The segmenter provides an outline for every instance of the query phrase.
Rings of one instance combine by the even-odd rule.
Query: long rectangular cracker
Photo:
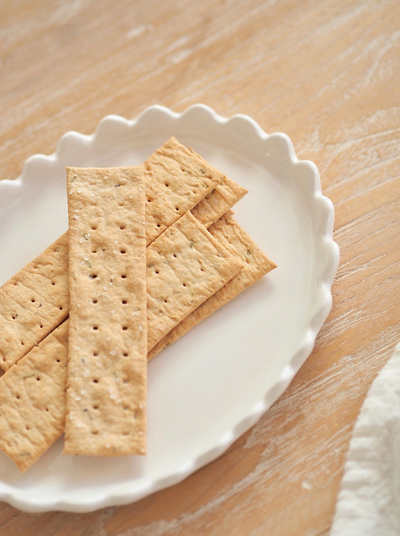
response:
[[[174,342],[215,311],[235,297],[270,271],[276,267],[275,263],[268,259],[262,251],[245,231],[240,226],[229,212],[208,229],[211,235],[216,239],[238,259],[242,260],[245,264],[242,270],[224,286],[189,315],[158,342],[148,354],[149,360],[156,356],[163,349]]]
[[[220,244],[194,216],[189,211],[155,240],[147,250],[147,294],[148,352],[152,349],[165,335],[187,316],[237,274],[243,266],[242,260],[236,258]]]
[[[247,190],[225,176],[224,177],[223,181],[217,186],[197,205],[191,211],[194,216],[204,225],[208,228],[233,207],[248,192]]]
[[[0,378],[0,448],[16,465],[23,472],[42,456],[47,450],[62,434],[64,430],[65,414],[65,398],[67,355],[68,321],[57,328],[36,347],[34,348]]]
[[[68,315],[68,236],[65,234],[40,255],[4,284],[0,289],[0,368],[6,371],[20,359],[61,323]]]
[[[133,168],[67,168],[69,224],[69,269],[70,307],[67,394],[67,412],[64,453],[87,455],[122,455],[145,454],[146,417],[145,413],[147,369],[146,278],[145,196],[143,166]]]
[[[150,156],[145,162],[146,200],[146,233],[148,245],[185,213],[195,207],[200,201],[223,181],[224,175],[215,169],[199,155],[178,142],[175,138],[171,137],[168,141]]]

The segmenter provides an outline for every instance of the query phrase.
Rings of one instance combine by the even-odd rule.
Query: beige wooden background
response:
[[[240,112],[254,117],[267,132],[284,131],[292,138],[299,157],[314,160],[320,169],[324,194],[331,198],[336,208],[335,238],[341,248],[341,264],[333,289],[334,307],[318,338],[315,350],[285,394],[255,427],[233,445],[225,455],[180,484],[132,505],[81,515],[58,513],[30,515],[0,503],[0,535],[55,536],[186,536],[190,535],[271,536],[326,536],[329,531],[351,431],[367,389],[400,338],[400,90],[400,2],[396,0],[42,0],[0,0],[0,178],[18,177],[25,159],[36,152],[52,153],[61,135],[70,129],[92,134],[102,116],[112,113],[132,118],[150,104],[159,103],[181,112],[192,103],[204,102],[224,116]]]

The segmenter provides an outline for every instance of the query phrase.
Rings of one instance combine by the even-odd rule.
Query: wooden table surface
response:
[[[183,535],[321,536],[329,533],[350,436],[358,411],[372,380],[391,355],[400,337],[400,90],[400,2],[371,0],[135,0],[0,0],[0,178],[18,177],[25,159],[34,153],[52,153],[61,135],[69,129],[91,134],[102,117],[111,113],[133,118],[150,104],[159,103],[179,111],[198,101],[209,105],[224,116],[241,113],[254,117],[267,132],[283,131],[291,137],[299,157],[313,160],[320,169],[323,193],[331,198],[336,208],[335,237],[341,251],[341,262],[333,289],[333,309],[316,342],[315,349],[286,392],[264,417],[220,458],[179,484],[131,505],[80,515],[56,512],[38,515],[22,513],[4,503],[0,504],[0,535],[80,536],[162,536]]]

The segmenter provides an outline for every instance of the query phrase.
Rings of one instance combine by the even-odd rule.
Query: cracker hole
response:
[[[125,357],[128,357],[128,353],[123,353],[124,358]],[[124,383],[128,383],[126,382],[128,381],[124,382]]]
[[[97,301],[99,300],[95,299],[91,301],[94,303],[92,304],[96,304],[99,302]]]
[[[98,406],[96,405],[92,407],[94,408],[92,409],[97,410],[98,408]]]
[[[93,382],[94,383],[98,384],[96,383],[98,383],[98,379],[94,379]]]
[[[123,305],[127,304],[127,300],[122,300],[122,304],[125,304]]]
[[[34,270],[37,271],[38,269],[37,265],[36,267],[35,265]]]
[[[129,328],[127,326],[123,326],[122,330],[123,329],[125,331]]]
[[[121,254],[125,254],[127,252],[125,250],[121,250],[120,252]]]
[[[40,381],[40,377],[37,377],[36,380],[39,381]]]
[[[175,210],[178,211],[179,211],[179,207],[175,207]]]
[[[95,231],[96,229],[97,231],[97,227],[93,225],[91,226],[91,230]]]
[[[149,199],[146,200],[148,201],[146,202],[151,203],[151,200]]]
[[[99,432],[96,430],[94,431],[92,431],[92,435],[98,435]]]
[[[28,430],[29,432],[30,428],[29,426],[28,426],[26,426],[26,430]]]
[[[120,228],[120,230],[125,230],[125,226],[121,225]]]
[[[25,342],[21,341],[21,345],[24,345],[24,343]]]
[[[203,268],[200,268],[201,271],[204,272]]]
[[[167,300],[164,300],[164,303],[167,303]]]
[[[58,254],[58,250],[55,250],[54,253],[57,254]]]
[[[20,399],[20,395],[18,393],[16,396],[17,399]]]
[[[167,183],[164,184],[166,185],[164,186],[169,187],[169,184]]]
[[[98,326],[93,326],[93,330],[98,330]]]
[[[186,287],[186,285],[187,284],[183,283],[183,286]]]
[[[96,279],[97,278],[97,274],[91,274],[89,277],[92,279]]]
[[[97,250],[92,250],[92,253],[95,254],[97,253]]]
[[[60,305],[59,310],[63,310],[63,307],[61,306]]]
[[[43,325],[41,324],[40,323],[40,328],[43,329]]]
[[[98,354],[99,353],[95,352],[94,351],[93,356],[97,357],[95,356],[98,356]]]
[[[160,228],[161,227],[160,224],[157,224],[157,227]]]
[[[56,283],[54,282],[50,283],[53,285],[51,286],[55,286]]]
[[[175,254],[172,255],[176,258],[177,258],[177,255]]]
[[[45,411],[48,412],[50,410],[47,408],[45,408]]]
[[[159,271],[156,270],[155,273],[158,274],[159,274]]]
[[[31,302],[34,303],[35,303],[35,299],[31,299]]]
[[[16,320],[16,318],[14,314],[12,317],[13,320]]]
[[[124,273],[122,276],[121,274],[121,278],[124,279],[127,277]]]
[[[14,287],[18,286],[18,283],[14,283]]]
[[[120,207],[124,206],[124,203],[120,203],[119,205]]]
[[[56,363],[60,363],[60,359],[55,360],[58,362]]]

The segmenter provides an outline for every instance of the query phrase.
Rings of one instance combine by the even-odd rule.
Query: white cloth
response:
[[[400,536],[400,343],[396,346],[394,354],[374,381],[366,398],[355,426],[348,453],[342,482],[330,536]]]

